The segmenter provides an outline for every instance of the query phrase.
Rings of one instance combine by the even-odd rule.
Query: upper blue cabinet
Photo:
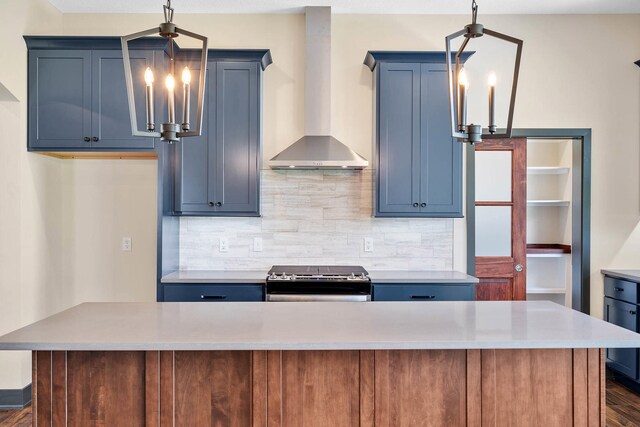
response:
[[[28,149],[34,151],[144,151],[153,150],[157,139],[132,136],[125,82],[123,62],[119,37],[25,37],[29,50],[28,57],[29,91]],[[164,67],[166,42],[162,40],[145,40],[131,48],[132,74],[142,76],[147,66],[156,69]],[[141,84],[135,86],[137,111],[144,112],[145,86]],[[160,94],[155,99],[157,111],[162,111],[163,98]],[[144,128],[145,114],[138,114],[139,127]]]
[[[260,146],[261,73],[272,61],[268,50],[231,51],[210,50],[209,55],[203,115],[203,128],[201,137],[186,138],[175,144],[176,161],[174,212],[179,215],[218,216],[259,216]],[[180,68],[187,66],[194,71],[199,71],[199,55],[197,51],[190,54],[185,51],[178,64]],[[191,97],[191,111],[197,111],[196,97]],[[196,93],[197,81],[193,89]]]
[[[444,52],[369,52],[364,62],[374,73],[375,131],[375,164],[376,176],[375,217],[462,217],[462,145],[452,138],[448,101],[448,85]]]

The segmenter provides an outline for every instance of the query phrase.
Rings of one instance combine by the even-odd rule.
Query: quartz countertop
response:
[[[640,283],[640,269],[613,269],[609,270],[604,268],[601,272],[602,274],[617,278],[629,280],[634,281]]]
[[[85,303],[0,337],[0,350],[321,350],[372,349],[500,349],[640,347],[640,335],[548,301],[502,302],[387,302],[353,303],[308,302],[296,303],[233,302],[212,304],[194,303]]]
[[[205,283],[236,284],[261,284],[265,283],[267,272],[263,270],[231,271],[215,270],[180,270],[166,275],[161,278],[161,283],[196,283],[201,284]],[[478,279],[461,272],[453,271],[370,271],[370,276],[373,284],[380,283],[477,283]]]

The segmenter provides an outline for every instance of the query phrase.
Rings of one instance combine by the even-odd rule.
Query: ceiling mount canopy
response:
[[[125,76],[132,131],[133,136],[158,137],[165,141],[172,142],[179,141],[182,137],[201,136],[203,113],[203,106],[205,90],[208,38],[176,26],[173,22],[174,10],[171,6],[171,0],[167,0],[167,4],[163,5],[164,17],[165,21],[157,27],[121,37]],[[130,41],[150,35],[155,35],[169,39],[170,70],[164,81],[167,97],[167,121],[161,125],[161,132],[156,131],[154,105],[154,71],[148,66],[143,76],[135,76],[137,81],[146,85],[146,130],[142,131],[138,129],[134,89],[134,79],[131,64],[128,45]],[[182,123],[177,123],[175,111],[175,74],[174,41],[180,34],[201,41],[202,49],[200,65],[196,125],[195,129],[191,129],[190,116],[190,98],[191,72],[186,66],[181,73],[181,78],[183,86],[182,97],[183,104],[182,117]]]
[[[518,39],[489,29],[477,22],[478,7],[476,1],[472,0],[472,23],[467,25],[461,30],[449,35],[445,38],[447,71],[449,84],[449,95],[450,113],[452,128],[452,136],[461,142],[478,143],[485,139],[510,138],[512,133],[512,126],[523,41]],[[484,132],[481,124],[468,123],[467,116],[467,91],[469,84],[469,80],[460,59],[471,40],[485,36],[484,35],[516,45],[516,50],[508,114],[506,128],[498,132],[495,115],[495,95],[496,77],[494,73],[489,74],[489,85],[488,92],[489,100],[488,125]],[[451,42],[460,37],[465,37],[455,55],[455,69],[452,64]]]

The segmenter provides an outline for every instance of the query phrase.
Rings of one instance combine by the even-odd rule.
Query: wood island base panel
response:
[[[33,351],[33,409],[35,426],[278,426],[389,426],[605,426],[604,355],[601,349],[475,349],[471,350],[359,350],[231,351]]]

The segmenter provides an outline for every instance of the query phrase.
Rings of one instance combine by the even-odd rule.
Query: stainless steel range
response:
[[[266,281],[266,301],[277,302],[300,301],[334,301],[365,302],[371,300],[371,281],[368,273],[362,266],[273,266],[268,273]]]

